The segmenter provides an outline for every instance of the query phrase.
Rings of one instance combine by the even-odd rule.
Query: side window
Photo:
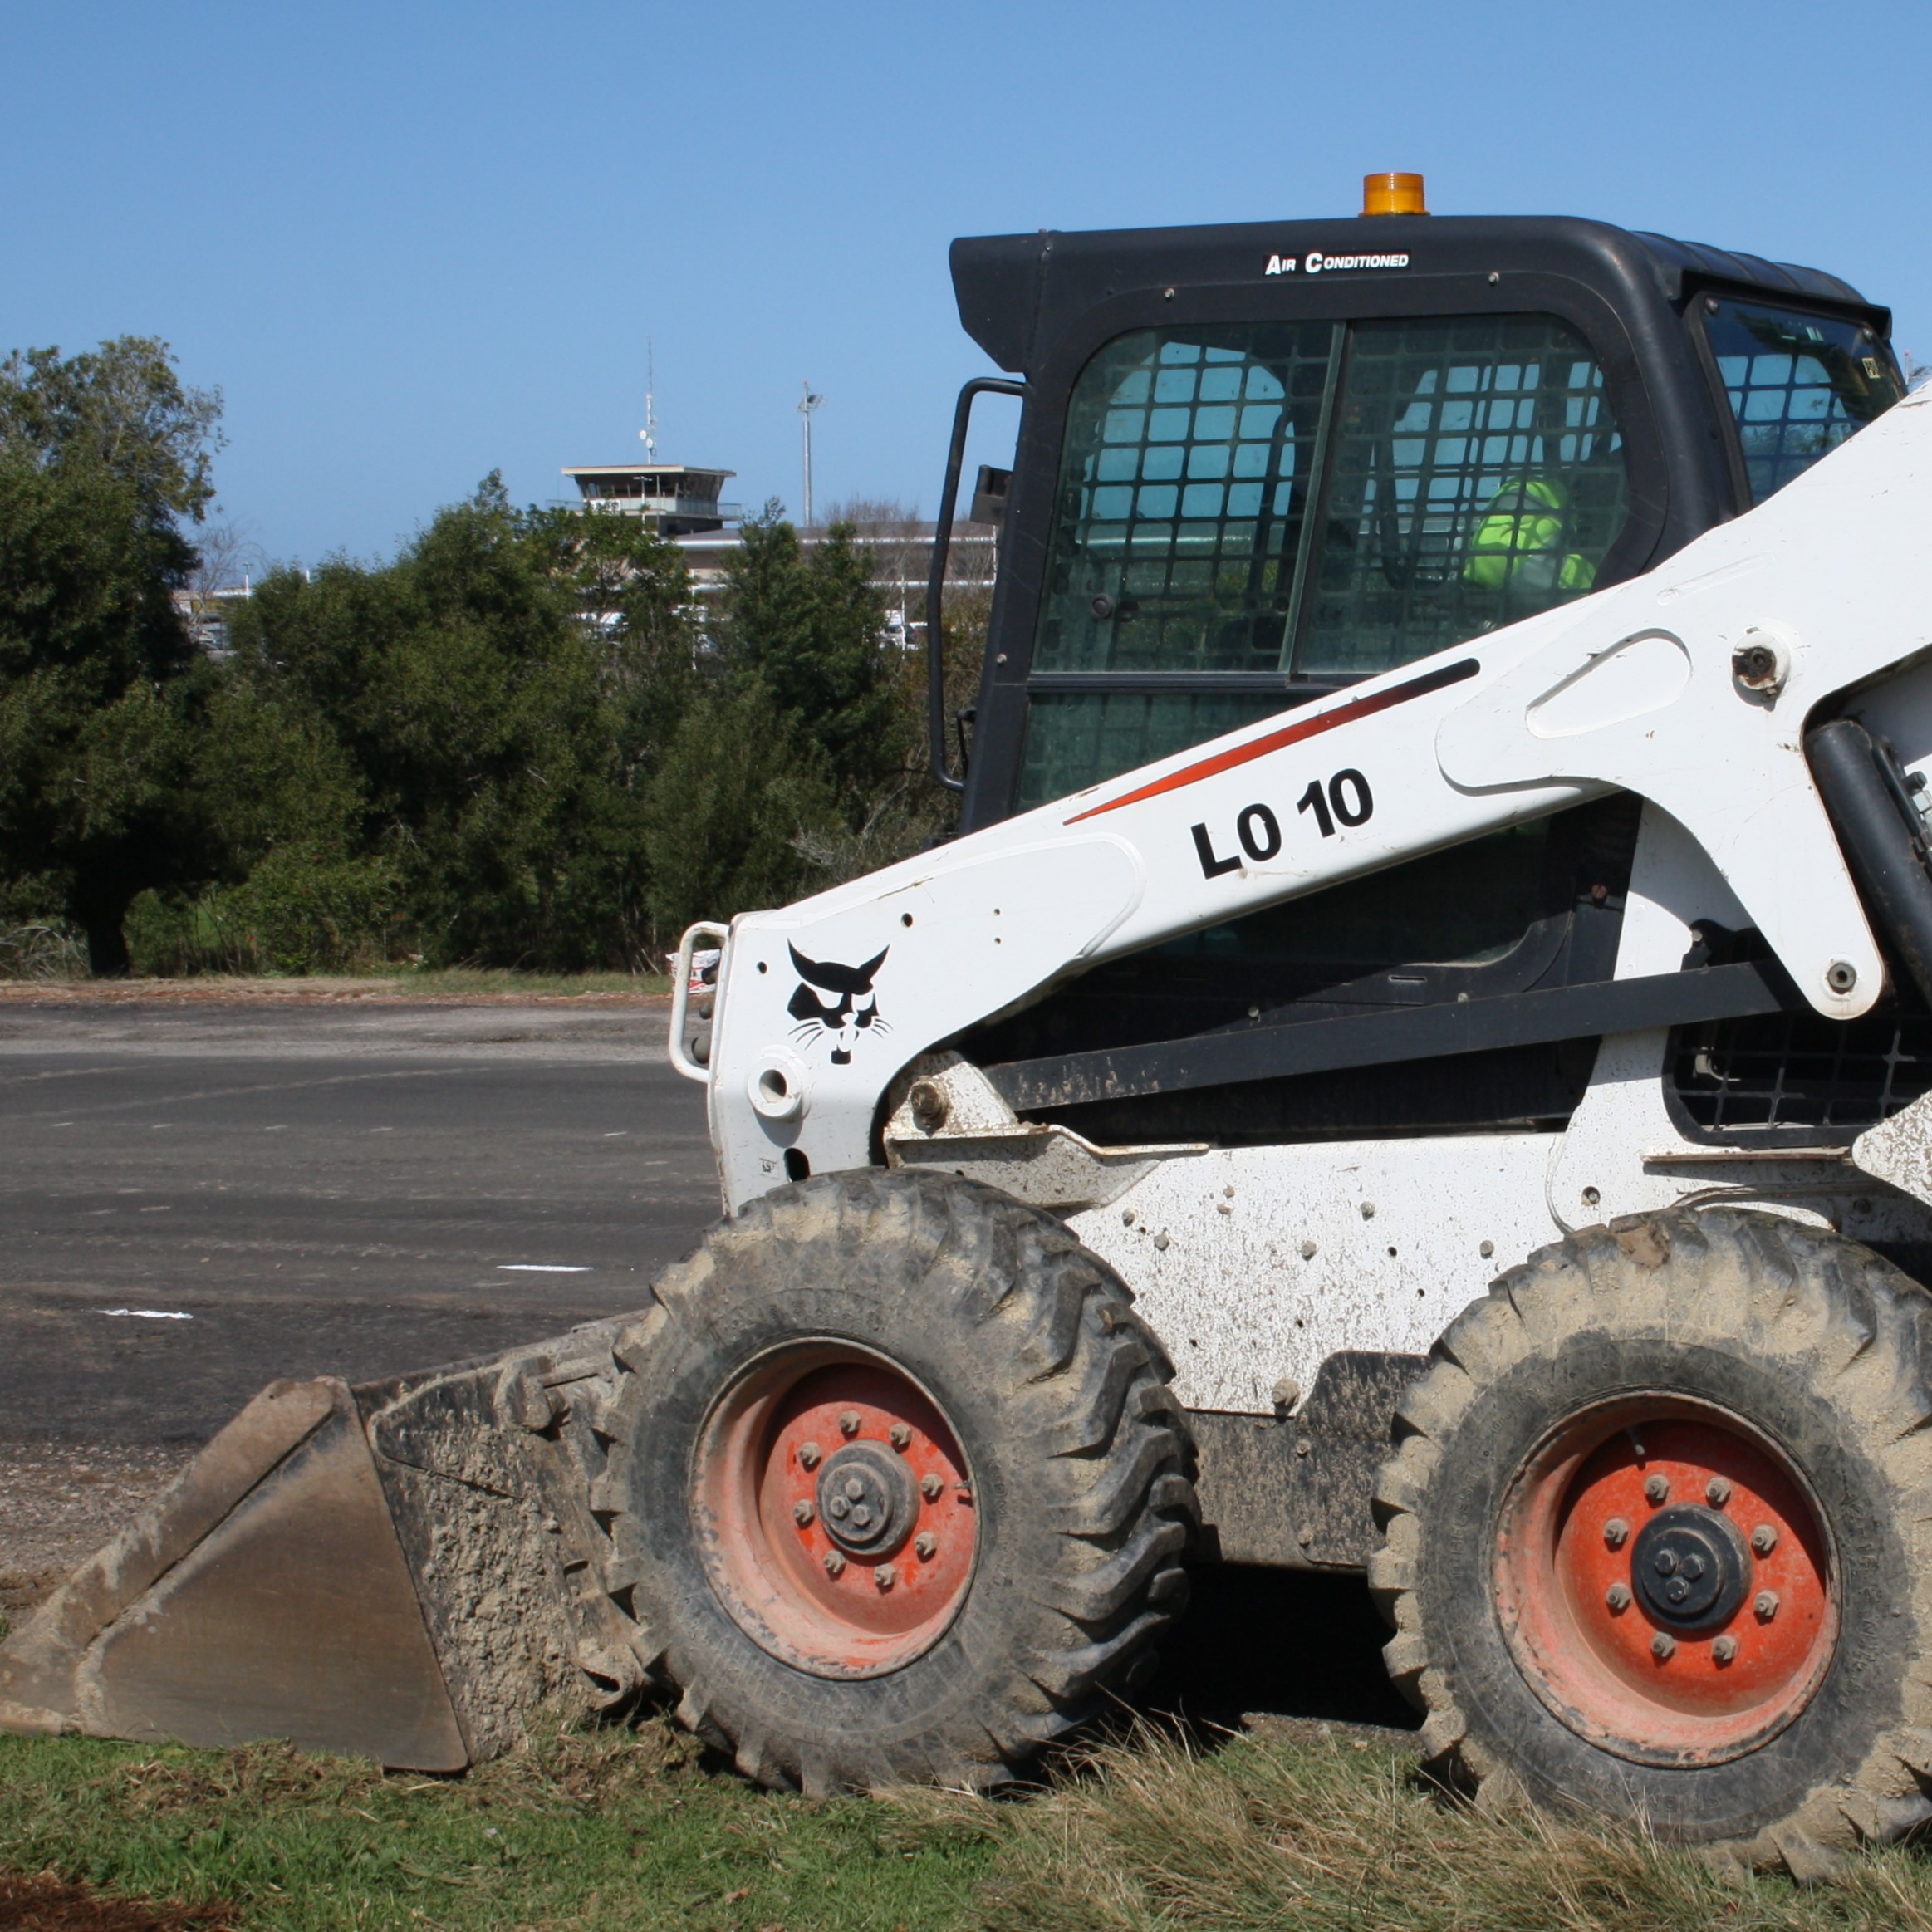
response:
[[[1704,327],[1738,429],[1753,502],[1763,502],[1899,400],[1902,391],[1895,370],[1871,329],[1845,318],[1818,316],[1734,301],[1706,298]]]
[[[1522,316],[1366,322],[1352,330],[1309,613],[1295,668],[1305,674],[1366,675],[1414,660],[1588,591],[1627,513],[1627,485],[1622,446],[1603,389],[1603,375],[1583,337],[1553,316]]]

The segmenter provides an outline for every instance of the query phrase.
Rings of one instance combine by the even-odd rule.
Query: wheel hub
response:
[[[910,1468],[905,1459],[875,1442],[853,1442],[826,1460],[816,1486],[816,1508],[828,1537],[849,1552],[884,1555],[900,1544],[918,1509],[918,1498]]]
[[[744,1632],[766,1650],[815,1675],[849,1679],[875,1676],[900,1667],[939,1640],[966,1601],[979,1547],[973,1486],[959,1438],[945,1414],[922,1385],[888,1359],[846,1342],[803,1340],[748,1365],[718,1398],[702,1432],[692,1474],[691,1507],[702,1559],[714,1591]]]
[[[1678,1629],[1694,1630],[1722,1624],[1733,1616],[1750,1587],[1753,1572],[1748,1547],[1734,1523],[1718,1511],[1701,1505],[1681,1505],[1659,1511],[1639,1532],[1633,1548],[1631,1566],[1636,1593],[1650,1615]]]
[[[1572,1416],[1528,1457],[1511,1484],[1499,1516],[1493,1571],[1498,1621],[1518,1670],[1548,1709],[1583,1738],[1634,1762],[1684,1766],[1721,1763],[1760,1747],[1796,1719],[1816,1693],[1832,1657],[1839,1624],[1830,1540],[1817,1501],[1787,1454],[1743,1419],[1703,1402],[1662,1392],[1621,1399]]]

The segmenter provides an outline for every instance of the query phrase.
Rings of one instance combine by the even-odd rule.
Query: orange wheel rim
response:
[[[1518,1668],[1543,1702],[1576,1731],[1616,1753],[1640,1762],[1685,1765],[1723,1762],[1761,1746],[1796,1719],[1816,1692],[1832,1656],[1838,1625],[1831,1549],[1821,1510],[1791,1459],[1760,1430],[1717,1406],[1663,1395],[1626,1399],[1572,1419],[1529,1459],[1504,1499],[1493,1572],[1500,1622]]]
[[[753,1364],[724,1392],[705,1423],[694,1460],[690,1500],[700,1555],[714,1592],[742,1628],[767,1652],[816,1675],[842,1679],[875,1677],[901,1667],[931,1647],[951,1624],[967,1596],[978,1548],[972,1478],[954,1431],[935,1400],[916,1380],[885,1358],[854,1345],[827,1341],[797,1344]]]

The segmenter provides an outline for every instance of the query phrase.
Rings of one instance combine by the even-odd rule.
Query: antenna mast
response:
[[[802,384],[802,400],[797,406],[802,418],[802,431],[803,494],[802,527],[809,528],[812,522],[812,417],[825,400],[821,395],[813,393],[807,380]]]
[[[647,366],[646,424],[640,434],[645,448],[647,462],[655,462],[656,445],[656,419],[655,411],[655,343],[652,338],[647,337]]]

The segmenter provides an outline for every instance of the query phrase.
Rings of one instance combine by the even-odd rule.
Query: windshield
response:
[[[1820,316],[1712,297],[1704,302],[1704,327],[1737,424],[1753,502],[1763,502],[1900,400],[1903,389],[1888,350],[1870,327],[1846,318]]]

